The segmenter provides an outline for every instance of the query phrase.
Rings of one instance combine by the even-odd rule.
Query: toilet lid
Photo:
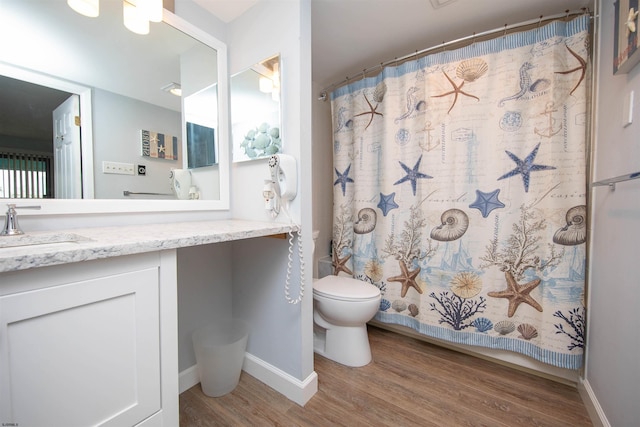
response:
[[[380,297],[380,290],[375,286],[369,283],[351,278],[331,275],[323,278],[313,283],[313,289],[314,293],[328,298],[347,300],[366,300]]]

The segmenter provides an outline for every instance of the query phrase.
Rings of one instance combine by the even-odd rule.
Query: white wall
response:
[[[637,329],[640,319],[640,285],[634,270],[638,263],[638,243],[640,239],[640,180],[619,183],[613,192],[606,187],[597,187],[592,190],[590,274],[588,316],[588,327],[585,384],[600,407],[600,417],[613,426],[639,425],[640,367],[638,360],[640,349],[640,334]],[[614,2],[600,1],[600,31],[599,50],[600,62],[597,68],[596,148],[594,154],[594,181],[640,171],[640,65],[627,74],[613,76]],[[621,126],[624,97],[630,91],[635,91],[633,124],[625,128]]]
[[[177,253],[178,297],[178,343],[179,371],[183,371],[196,364],[191,335],[195,330],[202,326],[232,317],[232,308],[229,303],[232,297],[231,255],[233,243],[227,242],[179,249]]]
[[[186,20],[197,27],[202,29],[219,40],[226,43],[227,42],[226,37],[227,28],[225,23],[209,13],[191,0],[174,0],[174,13]],[[165,0],[165,8],[167,2]]]
[[[313,229],[319,231],[314,254],[314,277],[318,277],[317,260],[328,255],[333,232],[333,179],[333,137],[331,117],[331,105],[329,100],[321,101],[317,99],[323,88],[314,83],[312,104],[313,114],[313,207]]]
[[[170,193],[169,170],[182,167],[183,156],[181,144],[181,113],[95,88],[93,95],[93,129],[95,142],[100,140],[100,144],[94,144],[94,184],[95,198],[104,199],[115,199],[136,198],[137,196],[124,197],[122,191]],[[178,137],[178,160],[169,160],[142,156],[140,133],[141,129]],[[102,161],[120,162],[146,166],[146,175],[132,175],[106,174],[102,172]],[[166,199],[176,199],[171,196]]]
[[[301,381],[313,373],[312,303],[311,218],[312,203],[311,196],[311,70],[310,0],[291,0],[259,3],[229,25],[227,33],[227,42],[229,46],[230,74],[235,74],[262,60],[277,54],[281,56],[282,102],[282,124],[283,152],[296,158],[298,166],[298,194],[291,204],[289,211],[292,221],[302,226],[304,257],[307,262],[304,279],[308,285],[302,305],[290,305],[285,301],[284,292],[288,246],[285,240],[267,238],[234,244],[233,271],[233,314],[250,320],[254,336],[249,338],[248,352]],[[261,194],[264,182],[269,176],[266,158],[254,161],[235,163],[232,168],[232,189],[231,206],[234,217],[269,221],[273,220],[265,209]],[[293,267],[292,294],[297,295],[300,269]],[[275,220],[279,222],[290,222],[282,212]],[[296,261],[298,250],[296,246],[294,253]]]

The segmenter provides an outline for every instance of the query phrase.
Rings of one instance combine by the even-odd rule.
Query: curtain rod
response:
[[[551,21],[563,18],[567,19],[572,16],[582,15],[587,14],[592,15],[587,7],[572,11],[567,10],[563,13],[544,17],[542,14],[539,18],[509,25],[505,24],[504,27],[497,28],[479,33],[473,33],[472,35],[464,37],[434,46],[391,60],[384,62],[372,67],[364,69],[361,74],[364,78],[368,72],[378,69],[381,69],[388,65],[423,56],[427,53],[439,49],[444,49],[452,45],[463,43],[467,41],[475,41],[476,39],[486,37],[501,32],[504,34],[516,29],[537,24],[539,25],[543,22]],[[353,79],[348,76],[339,82],[332,84],[321,91],[318,100],[322,101],[326,101],[328,97],[327,92],[348,82]]]

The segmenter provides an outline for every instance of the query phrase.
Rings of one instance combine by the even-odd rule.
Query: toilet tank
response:
[[[318,279],[320,279],[326,276],[334,274],[333,273],[332,260],[330,256],[326,256],[321,258],[318,260]]]

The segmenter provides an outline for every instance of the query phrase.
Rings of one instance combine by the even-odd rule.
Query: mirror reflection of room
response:
[[[60,194],[64,193],[68,198],[76,198],[81,189],[74,177],[79,177],[79,168],[72,168],[72,164],[67,164],[68,169],[65,174],[61,173],[63,168],[54,164],[55,146],[64,147],[72,137],[79,139],[79,135],[68,132],[61,126],[55,126],[58,133],[54,133],[54,120],[59,124],[60,107],[68,100],[73,101],[78,95],[10,78],[0,75],[0,86],[2,93],[0,100],[0,171],[0,198],[52,198],[54,194],[54,181],[56,186],[55,193]],[[75,140],[72,145],[79,147],[80,140]],[[52,171],[58,172],[58,176],[54,177]],[[18,182],[25,185],[11,185]]]
[[[64,2],[45,2],[34,0],[7,0],[2,2],[3,14],[0,37],[14,42],[0,53],[0,125],[0,198],[18,198],[177,199],[170,180],[171,170],[188,169],[186,121],[190,120],[213,131],[218,132],[217,83],[217,58],[215,50],[163,22],[149,22],[149,34],[143,35],[128,30],[123,24],[123,2],[100,2],[99,17],[88,17],[77,13]],[[191,178],[198,191],[189,198],[215,200],[220,198],[217,144],[208,148],[212,158]],[[54,110],[68,98],[74,98],[76,111],[63,112],[61,120],[53,118]],[[207,114],[189,119],[197,113],[186,110],[195,94],[204,94],[194,107]],[[65,88],[70,85],[82,88],[80,96]],[[176,94],[174,89],[182,89],[182,94]],[[211,143],[218,143],[219,138],[214,137]]]
[[[233,162],[245,161],[263,158],[282,152],[282,136],[280,132],[280,56],[276,54],[231,77],[231,111],[233,146]]]

